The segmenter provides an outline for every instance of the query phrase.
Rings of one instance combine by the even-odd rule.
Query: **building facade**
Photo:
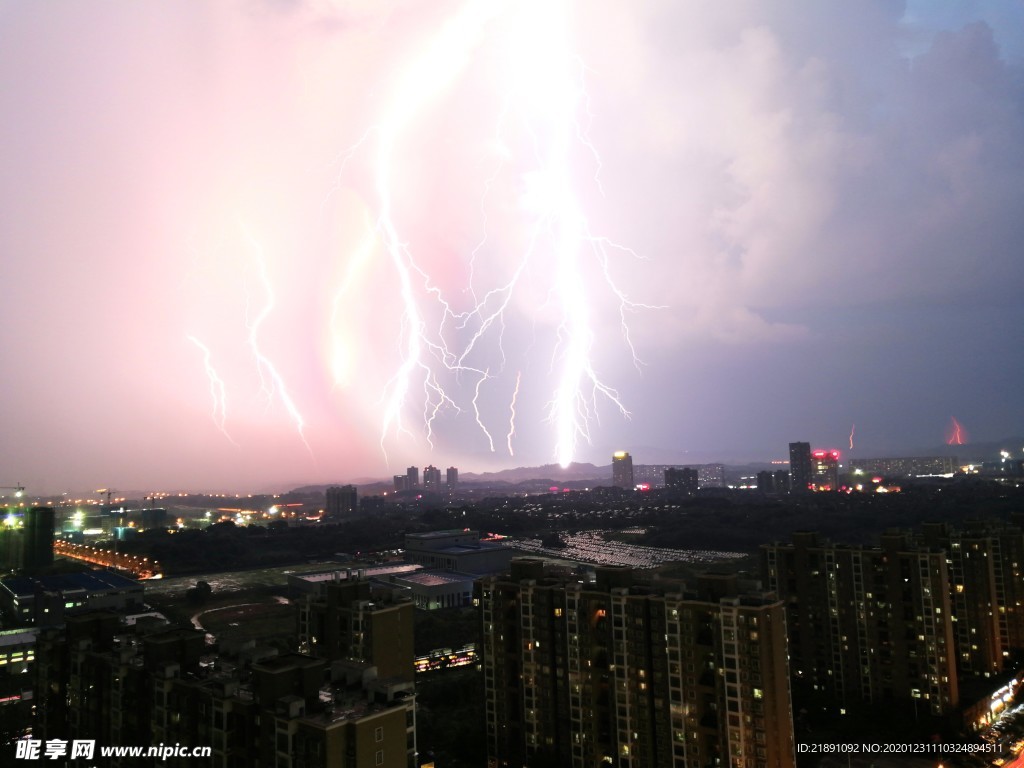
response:
[[[786,603],[792,676],[809,692],[825,696],[838,703],[904,701],[918,703],[934,715],[945,715],[959,704],[952,609],[946,551],[918,546],[908,534],[894,533],[883,536],[878,547],[844,546],[820,542],[816,533],[795,533],[790,544],[762,545],[762,584]]]
[[[791,442],[789,446],[790,472],[790,487],[793,492],[800,493],[809,491],[813,482],[810,444],[805,442]]]
[[[53,565],[54,557],[53,547],[55,527],[55,513],[52,507],[37,506],[26,510],[20,509],[8,512],[4,520],[0,522],[0,573],[14,571],[30,574],[42,572]]]
[[[633,489],[634,485],[633,468],[632,458],[628,452],[623,451],[619,451],[613,454],[612,465],[612,485],[624,489]]]
[[[782,603],[767,595],[725,596],[711,592],[657,591],[638,583],[629,568],[599,567],[594,583],[583,584],[552,572],[540,559],[516,558],[508,575],[488,577],[479,581],[483,638],[481,652],[484,674],[489,766],[521,766],[536,759],[563,766],[730,766],[734,768],[778,768],[795,765],[784,608]]]
[[[424,488],[429,491],[437,492],[441,490],[441,473],[439,469],[429,464],[423,471],[423,476]]]
[[[716,463],[711,464],[706,464],[698,466],[699,488],[726,488],[724,464]]]
[[[358,510],[358,495],[356,486],[352,485],[344,486],[333,486],[326,489],[325,497],[325,518],[329,520],[342,520],[351,518]]]
[[[688,493],[692,495],[696,494],[699,488],[699,475],[697,470],[693,468],[682,467],[680,468],[669,468],[665,470],[665,485],[670,489],[676,490]]]
[[[855,459],[851,461],[851,469],[856,472],[887,477],[911,477],[955,474],[960,468],[956,457],[932,456],[933,457],[875,458]]]
[[[48,740],[90,739],[101,745],[149,744],[201,746],[209,751],[205,757],[170,757],[159,761],[162,766],[191,766],[200,764],[217,768],[416,768],[415,697],[411,682],[382,679],[375,668],[362,662],[334,662],[299,654],[273,655],[246,666],[210,653],[201,631],[182,628],[140,635],[121,625],[114,614],[94,613],[76,617],[62,630],[45,630],[39,645],[37,717],[33,737]],[[114,768],[139,765],[138,757],[111,757],[109,763]]]
[[[840,451],[819,449],[813,451],[811,455],[812,473],[811,488],[816,491],[839,491],[839,479],[838,470],[840,455]]]
[[[414,677],[413,606],[410,600],[398,599],[388,590],[371,591],[370,581],[357,578],[343,580],[339,578],[319,583],[317,594],[305,595],[298,607],[298,642],[300,651],[329,661],[354,660],[374,666],[380,677],[412,682]]]

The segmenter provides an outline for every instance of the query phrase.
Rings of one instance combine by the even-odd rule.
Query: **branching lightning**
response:
[[[401,365],[385,386],[381,446],[386,455],[385,440],[392,429],[403,430],[401,416],[414,376],[418,370],[423,394],[425,423],[428,442],[432,445],[433,423],[441,409],[448,405],[455,407],[455,401],[447,395],[436,373],[424,356],[428,352],[446,368],[453,368],[453,356],[443,338],[428,336],[424,317],[414,296],[413,279],[416,274],[429,286],[428,274],[419,267],[401,238],[392,215],[392,165],[397,143],[402,132],[428,99],[436,95],[464,68],[484,26],[494,15],[496,8],[494,2],[474,2],[468,4],[445,25],[423,54],[405,72],[389,111],[374,133],[378,142],[375,157],[375,187],[379,206],[377,224],[385,248],[398,276],[403,313],[404,348]]]
[[[301,440],[312,456],[312,451],[305,437],[304,430],[305,422],[290,394],[281,375],[269,357],[262,351],[259,341],[259,335],[262,324],[275,307],[275,295],[272,284],[268,276],[262,247],[249,232],[245,231],[245,237],[250,247],[257,270],[258,277],[266,296],[263,306],[254,318],[250,318],[247,298],[246,324],[249,331],[247,342],[256,362],[263,392],[270,400],[276,394],[295,425]]]
[[[393,292],[398,353],[392,373],[374,384],[380,398],[380,447],[386,458],[390,441],[413,433],[406,421],[422,422],[422,433],[431,448],[442,415],[470,413],[492,452],[506,412],[492,425],[486,406],[509,368],[516,371],[505,443],[511,456],[518,423],[531,401],[544,406],[539,422],[553,433],[553,455],[562,466],[570,464],[581,442],[589,442],[601,407],[611,406],[626,419],[630,414],[618,391],[603,379],[595,355],[599,321],[616,316],[622,341],[638,371],[642,366],[630,332],[629,315],[652,306],[636,303],[614,277],[616,259],[639,255],[593,231],[574,183],[579,157],[595,171],[590,182],[603,196],[600,155],[587,134],[593,117],[584,84],[585,66],[569,45],[568,0],[466,0],[403,65],[378,118],[363,129],[357,141],[337,155],[338,175],[328,197],[339,191],[348,168],[359,156],[370,173],[354,197],[371,208],[364,236],[354,241],[340,283],[329,297],[327,337],[329,377],[336,389],[352,382],[358,339],[345,321],[344,308],[360,301],[358,281],[378,262],[392,275],[372,289]],[[418,144],[425,115],[459,80],[473,74],[479,57],[486,65],[504,59],[486,85],[493,113],[493,135],[480,138],[487,150],[478,206],[481,233],[475,246],[465,248],[468,279],[456,296],[432,267],[436,255],[414,246],[418,229],[403,216],[410,197],[405,182],[417,175],[407,159],[411,147],[426,157],[431,149]],[[266,403],[279,402],[308,450],[305,420],[281,372],[264,347],[265,326],[277,302],[262,245],[243,227],[249,268],[259,288],[246,296],[246,348],[254,359]],[[521,361],[509,362],[516,347],[513,312],[530,312],[535,336],[526,354],[539,342],[553,381],[546,392],[527,381]],[[203,350],[214,404],[214,421],[225,435],[225,385],[212,368],[209,351],[194,336],[189,339]],[[495,235],[502,225],[514,230],[509,240]],[[415,203],[427,211],[434,201],[418,198]]]
[[[608,400],[625,418],[630,415],[616,390],[602,381],[591,358],[595,336],[587,278],[596,271],[583,260],[588,251],[597,262],[597,270],[617,302],[622,336],[636,366],[641,366],[627,324],[627,314],[649,306],[633,302],[611,277],[611,250],[637,255],[591,232],[573,186],[570,159],[574,142],[590,151],[600,174],[600,157],[576,116],[581,112],[591,118],[583,83],[583,67],[568,49],[566,4],[529,0],[513,3],[496,0],[469,0],[440,30],[420,55],[411,60],[383,117],[344,156],[347,162],[357,148],[372,138],[377,143],[373,154],[378,234],[397,276],[402,308],[401,363],[384,390],[381,447],[392,432],[405,432],[402,414],[415,386],[422,392],[426,437],[432,446],[433,423],[443,409],[458,407],[443,385],[444,374],[474,377],[473,412],[493,452],[494,442],[479,409],[481,386],[492,377],[489,366],[473,363],[478,345],[492,342],[504,365],[503,335],[506,315],[528,265],[541,259],[554,276],[551,300],[559,317],[551,368],[558,381],[546,410],[555,433],[554,455],[563,466],[571,462],[580,440],[589,442],[591,425],[598,417],[598,400]],[[403,239],[394,209],[392,185],[401,171],[394,168],[398,144],[409,132],[418,114],[466,69],[485,34],[504,34],[514,54],[508,68],[510,80],[497,128],[498,145],[505,151],[486,185],[479,205],[484,219],[484,237],[471,254],[469,292],[475,304],[466,312],[456,312]],[[501,135],[508,120],[530,138],[523,162],[524,207],[529,213],[527,245],[515,258],[516,268],[501,284],[478,292],[476,258],[487,239],[485,202],[492,182],[505,169],[507,146]],[[441,317],[434,328],[416,296],[419,289],[438,303]],[[518,373],[507,442],[511,454],[520,382]],[[458,344],[450,340],[450,330],[465,332],[469,337]]]
[[[851,427],[851,431],[849,435],[849,448],[851,451],[854,449],[854,445],[855,423]]]
[[[209,380],[212,403],[211,417],[220,432],[233,444],[238,446],[226,429],[226,388],[224,383],[213,366],[211,360],[211,353],[208,347],[194,336],[187,336],[188,340],[195,344],[202,352],[204,356],[204,366]]]

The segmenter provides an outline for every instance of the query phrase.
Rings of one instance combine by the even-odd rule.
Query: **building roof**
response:
[[[291,578],[311,583],[330,582],[336,578],[340,581],[348,580],[350,571],[352,577],[356,577],[359,572],[366,578],[396,574],[406,574],[422,569],[422,565],[416,564],[399,563],[376,566],[359,566],[314,573],[292,574]]]
[[[56,591],[63,592],[79,590],[89,592],[100,592],[114,590],[134,589],[143,590],[142,585],[136,580],[110,570],[99,570],[37,576],[19,576],[9,577],[2,580],[2,587],[16,596],[31,596],[40,588],[47,591]]]
[[[35,628],[19,628],[0,632],[0,647],[9,646],[15,646],[27,644],[34,644],[39,633],[39,630]]]
[[[475,531],[462,529],[450,529],[446,530],[417,533],[407,533],[405,538],[410,539],[430,540],[448,538],[455,536],[475,535],[478,537],[479,533]]]
[[[476,577],[471,575],[448,571],[426,570],[423,570],[400,577],[397,581],[412,583],[427,587],[468,582],[472,582]]]

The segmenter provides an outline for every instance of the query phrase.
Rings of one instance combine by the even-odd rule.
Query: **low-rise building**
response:
[[[0,606],[20,625],[55,626],[62,624],[68,612],[84,609],[91,610],[140,611],[144,606],[144,587],[139,581],[111,570],[99,570],[34,576],[11,576],[0,580]]]

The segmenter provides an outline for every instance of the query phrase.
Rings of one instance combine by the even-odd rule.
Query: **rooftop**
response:
[[[385,565],[340,569],[325,572],[298,574],[291,576],[293,578],[312,583],[332,581],[336,578],[342,581],[348,580],[350,575],[355,576],[361,571],[364,578],[396,574],[411,573],[421,569],[423,565],[415,564],[398,563]]]
[[[35,593],[38,588],[48,591],[72,591],[79,590],[91,592],[132,589],[143,590],[142,585],[136,580],[110,570],[99,570],[37,576],[20,576],[8,577],[2,580],[2,587],[17,596],[29,596]]]
[[[414,583],[423,586],[441,586],[447,584],[461,583],[474,580],[476,577],[471,575],[448,571],[422,570],[401,577],[400,581]]]
[[[455,536],[473,535],[479,538],[479,533],[475,531],[464,529],[451,529],[446,530],[417,533],[410,533],[406,534],[406,539],[413,539],[430,540],[447,538]]]

